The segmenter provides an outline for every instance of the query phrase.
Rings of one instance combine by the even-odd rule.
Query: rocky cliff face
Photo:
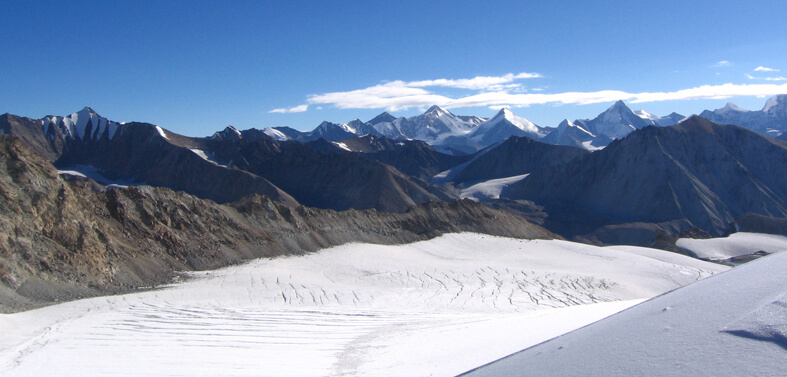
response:
[[[253,258],[307,252],[348,242],[400,243],[430,238],[446,232],[475,231],[505,236],[531,238],[553,238],[553,234],[518,217],[466,201],[450,203],[426,203],[399,214],[352,210],[340,212],[302,207],[289,207],[265,197],[254,195],[228,205],[222,205],[171,189],[145,186],[105,190],[88,181],[64,181],[47,160],[14,137],[0,136],[0,311],[13,311],[81,297],[127,291],[169,282],[177,271],[215,268]]]

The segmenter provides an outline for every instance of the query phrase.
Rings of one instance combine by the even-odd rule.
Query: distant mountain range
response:
[[[343,124],[325,122],[309,133],[286,128],[238,130],[230,126],[206,138],[186,137],[149,123],[118,123],[102,117],[88,107],[70,115],[32,119],[6,114],[0,115],[0,133],[17,137],[57,168],[62,179],[87,181],[96,189],[145,185],[166,187],[220,203],[234,202],[257,193],[285,206],[304,206],[343,211],[349,209],[404,213],[419,203],[457,200],[463,196],[522,215],[565,237],[600,243],[649,244],[658,232],[675,235],[694,227],[713,235],[724,234],[735,219],[748,213],[777,218],[787,218],[787,142],[782,141],[787,122],[787,94],[769,99],[762,111],[743,111],[731,106],[703,114],[716,119],[716,123],[697,116],[686,118],[674,113],[662,118],[642,111],[632,111],[620,100],[595,118],[563,122],[556,128],[543,128],[503,108],[491,119],[455,115],[435,105],[416,117],[405,118],[383,113],[367,122],[356,120]],[[745,127],[722,125],[737,122]]]
[[[575,146],[590,150],[600,149],[636,130],[652,125],[661,126],[675,125],[687,117],[674,112],[662,117],[640,110],[632,111],[623,101],[619,101],[593,119],[564,120],[556,127],[543,127],[516,115],[509,108],[503,108],[494,117],[487,119],[471,116],[458,116],[438,106],[432,106],[423,114],[407,118],[397,118],[385,112],[366,122],[356,119],[344,124],[324,122],[312,131],[304,132],[287,127],[265,128],[263,132],[280,141],[291,140],[306,142],[322,138],[329,141],[341,141],[349,138],[366,135],[381,136],[394,140],[423,140],[445,154],[471,154],[488,146],[500,143],[512,136],[524,136],[551,144]],[[787,95],[779,95],[769,99],[761,111],[745,111],[730,103],[722,109],[701,112],[700,116],[721,124],[734,124],[776,138],[787,131]]]

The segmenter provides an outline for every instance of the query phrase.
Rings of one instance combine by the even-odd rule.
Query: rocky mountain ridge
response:
[[[8,133],[19,137],[60,169],[77,171],[105,184],[115,182],[137,185],[144,184],[167,187],[221,203],[235,201],[252,194],[264,195],[287,205],[301,204],[338,210],[375,208],[386,212],[402,212],[412,205],[433,200],[448,200],[456,198],[425,180],[416,180],[388,165],[354,155],[321,153],[294,141],[281,142],[258,130],[238,131],[230,127],[207,138],[192,138],[176,134],[156,125],[134,122],[121,124],[108,121],[87,108],[68,117],[48,117],[42,120],[34,120],[6,114],[0,117],[0,128],[9,129]],[[98,172],[101,177],[95,176],[89,172]]]
[[[149,185],[167,187],[221,203],[229,203],[257,193],[290,207],[299,205],[336,210],[373,208],[385,212],[403,212],[414,205],[431,201],[452,201],[464,196],[479,200],[496,199],[486,205],[506,209],[537,222],[562,235],[600,243],[648,243],[656,230],[675,236],[692,225],[714,235],[725,230],[734,219],[748,212],[780,218],[780,189],[770,186],[782,184],[768,177],[783,175],[785,158],[766,146],[774,142],[747,142],[732,148],[732,137],[718,138],[731,128],[705,124],[693,117],[694,128],[706,132],[687,132],[683,122],[673,127],[655,126],[661,118],[642,112],[634,113],[620,101],[595,119],[576,124],[567,120],[554,132],[538,140],[528,137],[513,136],[470,155],[443,154],[435,145],[421,140],[395,139],[368,134],[334,142],[321,138],[310,142],[282,141],[270,135],[270,130],[238,130],[230,126],[208,138],[185,137],[148,123],[112,123],[88,108],[66,117],[48,117],[36,120],[5,114],[0,117],[0,132],[15,135],[62,170],[63,177],[88,181],[93,185]],[[438,130],[437,122],[449,122],[456,132],[489,129],[543,130],[505,109],[486,123],[466,117],[458,117],[437,106],[418,121]],[[598,137],[583,127],[598,131],[607,128],[636,130],[622,138]],[[657,186],[681,199],[654,205],[665,197],[636,196],[650,191]],[[568,190],[540,184],[528,189],[526,195],[515,191],[547,177],[551,183],[560,182],[577,187]],[[370,125],[355,119],[338,129],[356,131]],[[548,144],[560,138],[569,138],[581,148]],[[384,113],[377,117],[379,124],[405,120]],[[739,140],[758,140],[750,130],[739,129]],[[626,158],[613,158],[598,166],[600,156],[608,156],[615,151]],[[709,155],[727,156],[727,160],[698,155],[698,151],[707,149]],[[772,100],[767,110],[778,114],[779,100]],[[444,139],[461,148],[454,134]],[[598,182],[581,181],[591,172]],[[624,212],[614,209],[628,199]],[[491,195],[469,194],[483,189]],[[338,125],[323,123],[325,131]],[[697,200],[687,200],[684,195],[696,195]],[[653,167],[642,161],[647,154]],[[276,129],[283,134],[299,131]],[[590,155],[585,149],[600,149]],[[665,135],[652,130],[664,128]],[[727,180],[713,179],[727,175]]]
[[[725,107],[711,111],[707,109],[699,115],[716,123],[737,125],[771,137],[777,138],[787,133],[787,94],[770,97],[766,102],[762,109],[758,111],[751,111],[743,109],[732,103],[728,103]]]
[[[239,201],[224,205],[165,188],[142,186],[106,190],[87,180],[67,181],[60,177],[56,168],[18,138],[0,135],[0,304],[0,310],[7,312],[75,298],[139,289],[169,282],[178,271],[216,268],[252,258],[301,253],[349,242],[399,243],[427,239],[447,232],[472,231],[511,237],[551,238],[555,235],[516,216],[468,201],[423,203],[402,213],[382,213],[375,210],[337,212],[300,206],[287,206],[263,196],[251,195]]]
[[[673,234],[691,226],[696,226],[716,237],[725,233],[735,218],[750,213],[780,218],[787,217],[787,144],[755,133],[741,127],[720,125],[695,116],[673,127],[649,126],[611,144],[604,149],[554,168],[535,171],[525,179],[510,186],[500,195],[505,198],[531,200],[545,207],[554,222],[550,228],[566,236],[585,234],[602,229],[610,237],[610,227],[637,229],[652,238],[653,231],[658,229]],[[606,242],[617,243],[608,238]]]

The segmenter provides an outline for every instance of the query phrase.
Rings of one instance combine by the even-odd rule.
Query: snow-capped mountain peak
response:
[[[611,108],[620,109],[626,109],[630,111],[629,107],[626,105],[624,101],[620,100],[619,100],[615,102]]]
[[[506,119],[511,120],[517,118],[507,107],[503,107],[494,118],[501,117],[501,116]]]
[[[364,124],[364,122],[359,119],[355,119],[342,125],[341,126],[343,129],[349,132],[358,134],[360,133],[360,129]]]
[[[230,125],[223,130],[215,133],[211,137],[212,139],[225,140],[237,140],[241,138],[241,132],[232,126]]]
[[[603,113],[602,114],[605,120],[626,120],[628,114],[634,114],[632,110],[622,101],[620,100],[616,102]]]
[[[372,125],[374,125],[385,122],[390,123],[396,120],[397,118],[387,112],[383,112],[366,123],[368,123]]]
[[[404,135],[408,137],[428,141],[432,141],[452,135],[462,135],[466,134],[476,127],[474,124],[466,122],[449,111],[444,109],[440,106],[434,105],[427,110],[424,114],[408,118],[406,124],[402,124],[400,129]]]
[[[433,105],[423,114],[426,115],[431,115],[439,117],[445,115],[449,115],[447,114],[453,115],[448,111],[437,105]]]
[[[494,117],[480,124],[470,137],[475,140],[482,146],[487,146],[497,142],[505,140],[512,136],[525,137],[529,137],[533,139],[540,139],[546,136],[546,132],[527,119],[516,116],[507,108],[502,108]]]
[[[653,114],[652,114],[640,109],[641,110],[634,110],[635,115],[639,116],[641,118],[648,120],[654,120],[654,121],[659,118],[659,117]]]
[[[768,99],[763,107],[762,111],[774,115],[779,116],[787,116],[787,94],[780,95],[774,96]]]
[[[766,102],[762,110],[747,110],[739,107],[732,103],[728,103],[722,108],[711,111],[707,110],[703,111],[700,116],[717,123],[737,125],[765,135],[777,136],[787,130],[787,95],[784,94],[770,97]]]
[[[78,112],[79,113],[84,113],[92,115],[99,116],[91,107],[87,106],[86,105],[83,109]]]
[[[281,141],[286,141],[290,139],[287,135],[279,130],[276,129],[271,127],[266,127],[261,131],[265,134],[271,137],[276,140]]]
[[[747,110],[743,109],[731,102],[728,102],[724,107],[716,111],[721,114],[726,113],[728,113],[733,111],[740,112],[744,112],[749,110]]]
[[[565,118],[557,127],[557,131],[559,136],[566,132],[570,129],[575,129],[581,132],[590,136],[591,137],[596,137],[592,133],[577,125]]]
[[[501,121],[506,120],[521,130],[531,133],[535,133],[536,134],[540,133],[540,129],[533,123],[527,119],[517,116],[507,108],[502,108],[495,117],[484,123],[493,123]]]
[[[47,116],[40,122],[45,134],[55,135],[49,132],[50,127],[58,128],[63,137],[70,139],[78,139],[83,141],[96,140],[106,134],[107,138],[112,139],[120,123],[111,121],[106,118],[102,117],[91,108],[86,106],[79,111],[68,116]]]
[[[586,130],[598,135],[606,135],[612,138],[621,138],[636,130],[652,124],[652,121],[646,120],[637,115],[628,108],[623,101],[617,101],[605,111],[592,120],[578,120],[576,123]]]

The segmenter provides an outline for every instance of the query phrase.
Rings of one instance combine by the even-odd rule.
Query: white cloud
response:
[[[308,110],[308,104],[305,104],[297,106],[290,108],[281,108],[270,110],[269,113],[297,113],[304,112]]]
[[[479,76],[469,79],[443,79],[416,81],[409,82],[404,85],[411,87],[448,87],[475,90],[496,90],[503,87],[510,88],[519,87],[521,84],[508,84],[519,79],[538,78],[543,77],[537,73],[520,73],[515,75],[510,73],[502,76]]]
[[[776,81],[787,81],[787,77],[780,76],[770,77],[759,77],[753,76],[749,74],[746,74],[746,77],[751,80],[755,80]]]
[[[720,99],[741,96],[767,96],[787,93],[787,84],[735,84],[730,83],[721,85],[708,85],[671,92],[641,93],[633,95],[632,103],[652,102],[671,100],[704,99]]]
[[[722,67],[726,67],[731,66],[731,64],[730,62],[726,60],[722,60],[712,65],[711,67],[715,68]]]
[[[759,66],[753,70],[756,72],[778,72],[781,70],[777,69],[769,68],[761,66]]]
[[[394,81],[362,89],[344,92],[335,92],[308,96],[309,104],[330,104],[343,109],[365,109],[384,108],[392,111],[411,107],[430,106],[435,104],[442,105],[450,101],[450,98],[433,94],[425,89],[409,87],[404,81]]]
[[[427,107],[435,104],[445,106],[456,100],[432,92],[424,88],[440,87],[498,93],[511,91],[522,92],[526,89],[517,80],[544,77],[538,73],[521,72],[517,74],[510,73],[500,76],[478,76],[467,79],[443,79],[425,80],[405,82],[400,80],[381,83],[377,85],[362,89],[340,92],[333,92],[309,95],[306,104],[290,108],[278,108],[268,112],[273,113],[294,113],[307,111],[309,104],[316,105],[332,105],[338,108],[347,109],[365,109],[384,108],[390,111],[416,107]]]
[[[544,77],[537,73],[511,73],[501,76],[479,76],[467,79],[438,79],[405,82],[400,80],[387,82],[361,89],[309,95],[306,104],[294,107],[271,110],[272,113],[292,113],[305,111],[312,105],[319,109],[326,105],[342,109],[384,109],[388,111],[402,110],[412,108],[426,108],[435,104],[448,108],[481,107],[495,108],[508,107],[523,107],[547,104],[558,105],[603,103],[624,100],[636,103],[678,100],[727,98],[738,96],[766,96],[787,93],[787,84],[770,83],[707,85],[667,92],[648,92],[632,93],[616,90],[603,90],[591,92],[579,92],[545,93],[544,88],[534,88],[529,92],[515,80]],[[452,92],[466,94],[448,95],[435,93],[429,88],[447,88],[458,89]],[[747,78],[768,81],[787,81],[786,77],[757,77],[747,74]],[[729,61],[721,61],[716,65],[730,65]]]
[[[591,92],[535,93],[511,93],[505,90],[479,93],[454,98],[435,94],[421,88],[409,87],[407,82],[395,81],[363,89],[345,92],[336,92],[310,96],[309,103],[331,105],[344,109],[370,109],[379,108],[391,111],[412,108],[422,108],[434,105],[438,105],[449,108],[475,107],[479,106],[497,108],[504,106],[523,107],[542,104],[588,104],[610,102],[618,100],[626,100],[635,103],[675,100],[727,98],[737,96],[764,96],[787,93],[787,84],[752,84],[746,85],[736,84],[708,85],[668,92],[651,92],[631,93],[615,90],[606,90]]]

